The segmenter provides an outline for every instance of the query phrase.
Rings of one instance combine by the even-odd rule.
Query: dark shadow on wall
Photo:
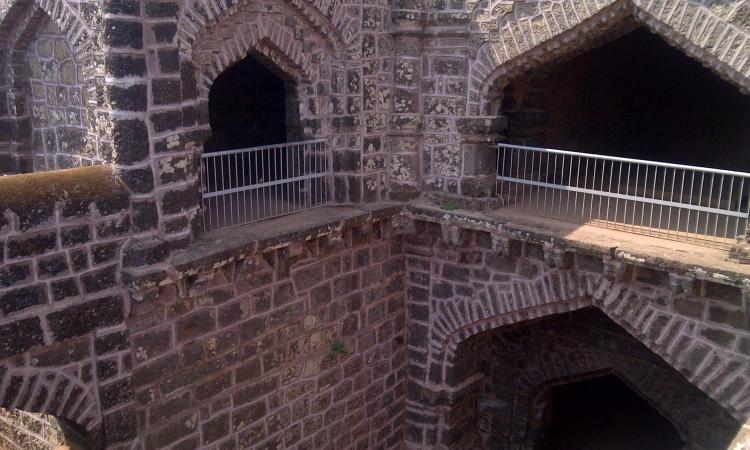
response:
[[[299,139],[299,113],[297,103],[296,85],[293,80],[278,69],[266,58],[256,55],[249,55],[219,75],[212,85],[209,94],[209,118],[212,136],[205,145],[205,151],[209,152],[269,145],[292,141]]]
[[[677,432],[671,424],[636,393],[614,375],[609,375],[552,388],[548,394],[550,402],[545,410],[543,434],[537,450],[617,450],[628,449],[651,450],[679,450],[685,447]]]

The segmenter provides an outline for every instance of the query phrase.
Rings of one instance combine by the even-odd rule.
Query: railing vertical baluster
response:
[[[724,180],[724,176],[722,173],[721,178],[721,180],[719,186],[719,193],[717,199],[717,208],[720,208],[721,204],[721,200],[723,189]],[[718,224],[719,214],[715,214],[714,227],[714,237],[718,237],[717,234],[717,230]]]
[[[684,193],[685,170],[682,170],[681,182],[680,186],[679,203],[684,203],[683,199]],[[677,208],[676,233],[679,234],[681,227],[681,216],[682,208]]]
[[[711,205],[711,201],[713,193],[713,190],[715,178],[715,174],[712,173],[711,178],[708,196],[707,198],[708,202],[707,206],[710,207]],[[707,211],[705,229],[704,234],[708,235],[708,231],[710,226],[711,215]]]
[[[588,185],[588,175],[589,159],[591,158],[586,157],[585,160],[584,176],[583,185],[584,189],[586,189]],[[583,219],[585,215],[586,202],[587,194],[584,192],[583,194],[581,215],[581,219]]]
[[[744,185],[745,179],[741,177],[741,180],[738,194],[738,198],[737,203],[738,207],[736,212],[742,213],[742,202],[744,190]],[[742,219],[737,218],[735,221],[735,228],[734,237],[739,236],[740,225],[742,224]],[[747,214],[744,215],[747,217]],[[731,203],[730,206],[731,209]]]
[[[646,172],[644,176],[643,187],[643,196],[645,199],[646,195],[648,182],[649,167],[647,164],[645,167]],[[641,215],[640,222],[639,226],[644,227],[644,220],[646,205],[645,201],[641,207]]]
[[[730,180],[729,192],[729,196],[727,202],[727,210],[731,210],[732,199],[734,186],[734,181],[735,177],[733,175]],[[722,237],[725,239],[729,236],[727,236],[728,231],[729,221],[729,217],[725,217],[725,225],[724,232]]]
[[[593,175],[592,182],[592,190],[596,190],[596,180],[597,166],[598,160],[594,159]],[[593,218],[594,202],[594,196],[592,193],[589,208],[589,220],[590,222]]]
[[[505,152],[505,147],[498,147],[498,157],[496,163],[496,174],[502,175],[505,173],[501,169],[501,162],[504,158]],[[499,196],[502,202],[502,187],[503,181],[496,179],[495,182],[495,194]],[[502,158],[501,160],[500,153],[502,153]],[[499,188],[500,192],[497,192]],[[508,206],[503,204],[502,206]]]
[[[608,193],[611,194],[612,192],[612,182],[614,170],[615,161],[612,161],[610,167],[610,173],[608,185]],[[609,226],[610,222],[610,205],[611,195],[607,195],[607,214],[606,225]]]
[[[214,173],[214,185],[216,191],[221,191],[218,182],[218,178],[219,174],[221,157],[213,157]],[[221,214],[220,207],[220,201],[222,197],[216,197],[215,200],[216,217],[216,221],[215,228],[221,228],[220,212]]]
[[[639,178],[640,172],[640,164],[636,164],[636,177],[634,185],[634,195],[637,197],[639,181],[641,179]],[[633,210],[631,214],[631,226],[637,226],[636,222],[635,221],[635,216],[636,210],[638,203],[639,202],[635,201],[633,203]]]
[[[261,210],[262,206],[261,201],[259,189],[257,187],[252,189],[255,196],[255,206],[254,210],[258,213],[253,215],[257,217],[253,220],[259,220],[261,217]],[[254,179],[253,183],[256,184],[263,183],[259,180],[263,177],[258,173],[259,168],[258,161],[258,155],[259,151],[252,151],[254,158],[253,170],[254,172]]]
[[[694,186],[695,170],[691,170],[691,178],[689,192],[689,204],[692,205],[693,199],[693,190]],[[691,214],[692,210],[688,208],[687,212],[687,216],[685,230],[686,236],[689,235],[690,226],[691,222]]]
[[[532,151],[530,152],[529,152],[531,159],[530,177],[530,181],[534,182],[534,164],[535,160],[536,152]],[[528,186],[530,186],[530,199],[529,197],[530,204],[529,209],[531,209],[531,197],[533,197],[534,183]],[[538,200],[539,189],[538,185],[537,188],[537,198]],[[541,165],[541,160],[540,163]]]
[[[553,180],[552,184],[556,186],[557,184],[557,172],[558,174],[557,168],[558,154],[555,154],[554,159]],[[557,202],[558,206],[558,216],[561,212],[562,194],[562,190],[560,193],[560,201]],[[555,194],[553,191],[553,197],[552,201],[554,202]],[[562,167],[562,171],[564,171],[564,167]],[[562,185],[562,181],[561,180],[560,185]]]

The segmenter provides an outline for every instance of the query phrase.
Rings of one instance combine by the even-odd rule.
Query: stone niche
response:
[[[31,122],[31,147],[33,154],[33,171],[58,169],[91,164],[90,159],[80,156],[86,140],[87,126],[85,109],[86,97],[82,69],[66,36],[49,17],[45,17],[36,35],[27,48],[24,58],[28,72],[28,80],[25,95]]]

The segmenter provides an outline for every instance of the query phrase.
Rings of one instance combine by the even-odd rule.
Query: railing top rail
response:
[[[227,155],[249,152],[259,151],[277,148],[299,145],[326,143],[326,139],[316,139],[312,140],[300,141],[292,142],[275,144],[262,146],[241,148],[207,153],[203,153],[200,158],[204,159]]]
[[[549,153],[573,156],[580,156],[597,159],[622,162],[644,164],[668,168],[691,170],[697,170],[715,174],[733,176],[746,177],[750,178],[750,173],[711,168],[698,166],[693,166],[654,161],[602,155],[592,153],[578,152],[546,148],[534,147],[501,143],[497,143],[493,147],[545,152]]]

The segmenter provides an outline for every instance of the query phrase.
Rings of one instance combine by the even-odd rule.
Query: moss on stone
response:
[[[58,201],[101,198],[127,192],[127,188],[115,173],[111,166],[100,165],[45,172],[13,175],[0,177],[0,207],[15,207],[45,203],[54,203]]]

